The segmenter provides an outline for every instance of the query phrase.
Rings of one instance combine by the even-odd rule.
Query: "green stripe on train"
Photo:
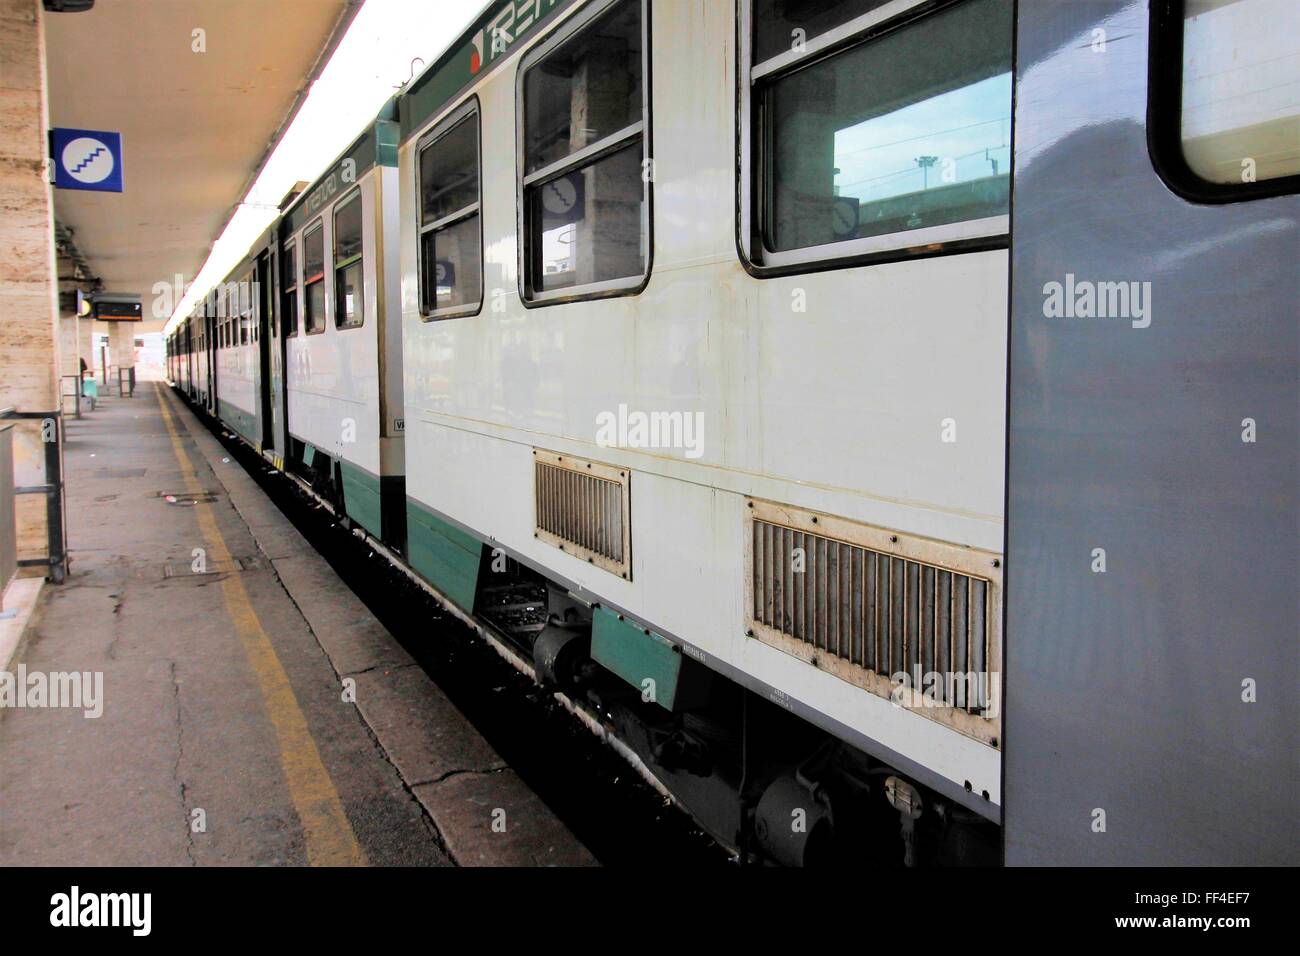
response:
[[[341,463],[344,508],[347,516],[361,525],[377,538],[383,539],[380,479],[363,469],[343,459]]]
[[[218,415],[222,422],[233,428],[249,442],[256,444],[259,440],[256,431],[256,420],[253,414],[242,410],[223,400],[218,400]]]
[[[630,623],[606,607],[598,606],[593,612],[590,656],[597,662],[645,694],[653,688],[653,701],[669,711],[697,706],[708,699],[709,670],[693,660],[687,659],[664,637]]]
[[[407,498],[407,546],[410,565],[427,581],[466,612],[472,612],[480,563],[482,545],[478,539],[440,519],[411,500]]]

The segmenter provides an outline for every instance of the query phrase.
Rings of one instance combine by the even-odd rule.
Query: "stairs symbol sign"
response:
[[[112,152],[103,142],[91,137],[79,137],[68,143],[63,150],[61,158],[63,166],[71,177],[80,182],[90,184],[102,182],[111,175],[115,167],[115,163]]]
[[[88,129],[55,127],[49,130],[49,146],[54,185],[58,189],[84,190],[122,193],[124,188],[124,157],[122,139],[120,132]]]

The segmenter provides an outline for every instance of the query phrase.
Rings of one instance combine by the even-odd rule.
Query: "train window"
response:
[[[247,275],[237,283],[236,292],[238,301],[239,345],[246,345],[250,342],[251,308],[250,279]]]
[[[283,299],[283,328],[286,337],[296,336],[298,332],[298,323],[297,266],[296,247],[292,242],[283,247],[282,268],[283,272],[281,284],[284,288]]]
[[[326,300],[324,277],[324,239],[322,223],[318,220],[303,236],[303,290],[305,294],[303,319],[305,333],[310,334],[324,333],[325,327]]]
[[[1152,104],[1150,130],[1155,163],[1181,194],[1206,201],[1241,199],[1296,191],[1300,186],[1300,102],[1294,92],[1300,85],[1300,52],[1294,40],[1300,32],[1300,6],[1293,0],[1161,0],[1153,5]]]
[[[745,63],[750,80],[745,89],[749,129],[741,161],[751,188],[742,192],[742,240],[750,260],[761,266],[796,266],[830,260],[987,244],[1007,234],[1010,187],[1012,0],[961,0],[915,16],[922,3],[829,0],[809,5],[782,0],[752,0],[749,49],[757,62]]]
[[[334,250],[335,320],[336,328],[355,328],[364,324],[364,273],[361,193],[355,190],[350,197],[339,202],[334,209]]]
[[[520,73],[520,143],[523,177],[519,200],[522,223],[521,273],[523,297],[531,301],[634,291],[644,284],[648,269],[650,243],[650,180],[646,144],[648,120],[645,82],[645,22],[641,0],[593,3],[527,57]]]
[[[475,101],[470,101],[433,131],[427,143],[422,145],[419,158],[421,311],[427,318],[446,318],[477,313],[482,301],[482,263],[480,205],[479,115]]]
[[[245,307],[249,317],[250,341],[255,344],[260,341],[260,316],[257,311],[258,281],[255,277],[257,273],[253,273],[248,280],[248,299]]]

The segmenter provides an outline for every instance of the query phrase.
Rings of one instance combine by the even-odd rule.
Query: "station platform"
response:
[[[0,709],[0,865],[593,865],[592,855],[506,764],[188,409],[163,383],[142,383],[134,398],[105,397],[94,411],[67,422],[66,473],[71,574],[63,585],[48,585],[22,641],[0,670],[49,675],[77,672],[100,691],[89,707],[7,706]]]

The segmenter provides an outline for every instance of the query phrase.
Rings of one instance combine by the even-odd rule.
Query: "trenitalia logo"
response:
[[[482,68],[507,52],[512,44],[555,8],[562,0],[514,0],[505,5],[471,40],[470,71],[472,75],[478,74]]]

